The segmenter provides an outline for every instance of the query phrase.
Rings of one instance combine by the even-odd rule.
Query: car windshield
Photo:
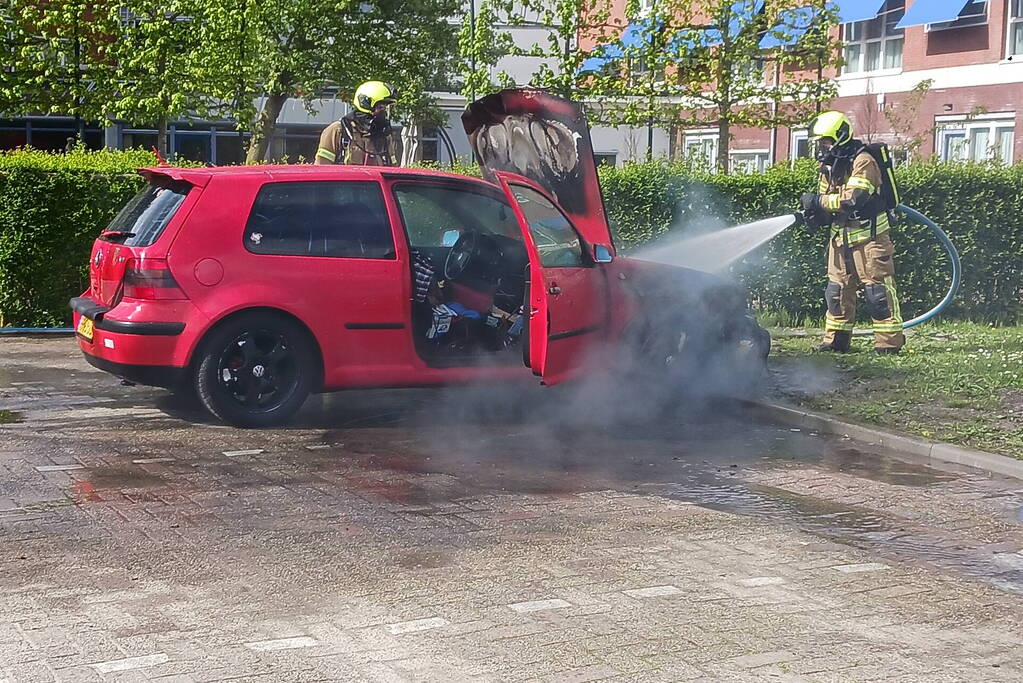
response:
[[[541,264],[546,267],[575,267],[583,265],[581,241],[579,237],[565,216],[550,201],[534,190],[525,186],[513,185],[513,190],[515,198],[525,217],[540,256]]]
[[[104,231],[106,241],[113,241],[130,246],[150,246],[157,240],[183,202],[192,186],[186,182],[174,181],[155,181],[138,193],[115,217]]]

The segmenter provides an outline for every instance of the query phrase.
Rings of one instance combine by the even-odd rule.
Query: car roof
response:
[[[138,172],[148,178],[163,176],[178,180],[183,180],[200,187],[204,186],[214,177],[264,176],[276,180],[378,180],[385,176],[390,177],[426,178],[465,181],[484,184],[492,188],[497,186],[480,178],[431,169],[345,165],[278,164],[274,165],[250,165],[199,167],[185,167],[163,166],[139,168]]]

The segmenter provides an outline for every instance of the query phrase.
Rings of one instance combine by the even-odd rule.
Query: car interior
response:
[[[487,363],[519,363],[524,321],[521,312],[525,296],[528,257],[514,212],[503,197],[454,185],[415,183],[403,183],[395,186],[394,192],[407,231],[412,257],[411,277],[413,282],[413,332],[417,351],[428,364],[441,367]]]

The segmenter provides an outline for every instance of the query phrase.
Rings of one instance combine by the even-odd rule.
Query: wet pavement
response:
[[[188,399],[144,387],[125,387],[84,363],[71,339],[0,339],[0,681],[332,681],[1021,680],[1023,674],[1023,482],[902,462],[846,440],[755,422],[730,403],[699,404],[657,414],[641,395],[599,383],[545,389],[531,386],[349,392],[311,398],[294,424],[284,429],[248,431],[221,426]]]

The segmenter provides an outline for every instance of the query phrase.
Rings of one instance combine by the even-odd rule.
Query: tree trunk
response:
[[[718,126],[717,169],[719,173],[727,174],[729,170],[729,155],[728,155],[730,131],[730,123],[728,119],[725,115],[720,115]]]
[[[275,93],[268,96],[260,113],[253,131],[246,157],[246,163],[259,163],[264,162],[271,137],[279,115],[288,97],[287,93]]]
[[[168,130],[168,117],[165,115],[159,115],[157,123],[157,130],[158,134],[157,147],[159,158],[163,160],[168,160],[169,135]]]

